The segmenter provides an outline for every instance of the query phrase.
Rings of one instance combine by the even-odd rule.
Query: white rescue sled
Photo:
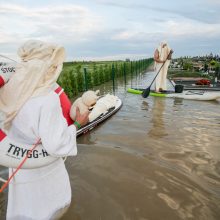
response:
[[[150,96],[160,97],[169,98],[176,98],[192,100],[206,101],[210,101],[220,99],[220,91],[213,91],[197,90],[199,91],[191,90],[185,90],[180,93],[176,93],[172,91],[157,93],[154,91],[150,91]],[[127,92],[135,94],[142,94],[142,93],[144,89],[142,88],[129,88],[127,91]]]
[[[178,98],[192,100],[196,100],[207,101],[216,100],[220,98],[220,92],[208,91],[199,91],[191,90],[187,90],[180,93],[176,93],[166,94],[166,97],[174,98]]]

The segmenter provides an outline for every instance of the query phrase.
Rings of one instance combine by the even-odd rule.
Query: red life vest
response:
[[[0,128],[0,142],[7,136]]]
[[[71,118],[69,112],[70,114],[71,103],[69,99],[61,87],[59,86],[55,91],[59,96],[62,110],[63,114],[63,115],[65,118],[67,122],[68,126],[74,123],[74,122]],[[2,141],[7,135],[0,129],[0,141]]]
[[[0,74],[0,89],[5,83],[5,82],[2,76]]]
[[[59,86],[55,91],[59,96],[62,110],[63,114],[63,115],[65,118],[67,122],[68,126],[74,123],[75,122],[71,119],[70,114],[71,103],[69,99],[64,91],[62,91],[63,89]],[[62,92],[61,93],[61,94],[58,93]]]

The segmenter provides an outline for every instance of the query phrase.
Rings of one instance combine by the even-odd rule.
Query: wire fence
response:
[[[142,73],[146,71],[148,67],[152,64],[153,60],[152,57],[148,59],[144,59],[135,61],[127,61],[105,62],[73,62],[65,63],[63,70],[58,80],[58,84],[62,87],[69,97],[71,98],[78,95],[79,93],[83,92],[110,81],[112,81],[113,92],[115,90],[115,86],[117,79],[123,79],[124,83],[127,84],[128,76],[132,81],[132,78],[137,77]]]

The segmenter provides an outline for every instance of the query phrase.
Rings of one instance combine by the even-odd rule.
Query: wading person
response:
[[[166,91],[167,89],[166,78],[167,80],[167,73],[171,58],[171,56],[173,52],[165,41],[163,43],[162,41],[156,49],[154,53],[155,68],[156,74],[160,70],[155,82],[155,91],[159,93],[159,92]],[[162,65],[163,65],[162,69],[161,67]],[[161,68],[161,70],[159,69]]]
[[[68,126],[66,119],[64,117],[59,96],[54,90],[57,79],[60,74],[65,56],[65,51],[63,47],[38,41],[29,41],[19,48],[18,53],[21,59],[21,63],[17,65],[16,72],[6,85],[0,91],[0,110],[5,113],[2,127],[10,138],[21,143],[34,145],[40,139],[43,147],[50,155],[59,158],[47,166],[39,168],[31,169],[20,169],[16,174],[9,185],[7,213],[6,219],[10,220],[39,220],[58,219],[65,213],[71,201],[71,188],[68,174],[62,157],[69,156],[77,154],[76,135],[76,131],[79,124],[84,125],[88,122],[88,113],[81,115],[78,110],[76,118],[77,123]],[[15,169],[9,168],[9,176]]]

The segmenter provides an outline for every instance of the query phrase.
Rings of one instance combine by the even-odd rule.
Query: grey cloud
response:
[[[145,55],[148,56],[153,56],[153,52],[158,43],[162,39],[166,38],[175,51],[175,56],[207,54],[211,52],[218,53],[220,34],[216,31],[214,36],[206,35],[206,32],[196,33],[185,33],[184,31],[176,34],[166,33],[158,30],[154,31],[142,30],[139,28],[135,29],[135,25],[131,26],[128,25],[128,29],[123,27],[115,28],[110,27],[102,28],[97,17],[86,13],[88,11],[79,9],[78,14],[77,15],[64,8],[55,8],[49,12],[47,8],[35,10],[32,19],[29,19],[32,14],[19,8],[20,17],[22,15],[26,23],[21,26],[27,25],[28,30],[21,36],[20,37],[14,36],[14,42],[0,44],[1,51],[8,54],[16,54],[17,48],[21,43],[27,39],[37,39],[55,42],[61,44],[66,48],[68,60],[74,60],[80,58],[84,59],[87,57],[122,57],[126,54],[136,57]],[[179,16],[187,17],[189,18],[195,16],[195,20],[203,8],[198,8],[198,12],[193,15],[193,9],[187,11],[182,8],[180,13],[173,9],[169,9],[165,10],[169,17],[175,19],[175,12]],[[136,4],[132,4],[128,2],[127,8],[147,9],[157,11],[164,11],[164,9],[157,7],[150,7],[146,5]],[[143,28],[148,22],[152,26],[152,20],[158,23],[164,22],[163,16],[155,18],[152,17],[151,21],[145,20],[139,21]],[[118,33],[128,32],[132,32],[127,39],[119,38],[115,37]],[[114,3],[114,7],[123,7],[123,3]],[[134,18],[129,18],[129,24],[136,21]],[[87,15],[88,24],[82,22]],[[11,29],[9,34],[13,35],[15,29]],[[43,17],[40,16],[42,11]],[[185,30],[191,30],[191,25],[190,28]],[[5,15],[0,14],[0,17]],[[93,25],[91,29],[91,24]]]
[[[193,4],[186,4],[186,6],[182,5],[177,7],[172,6],[172,4],[169,4],[165,7],[152,6],[152,4],[147,4],[134,3],[119,1],[118,2],[114,1],[101,1],[99,0],[98,3],[101,4],[108,6],[117,7],[134,10],[134,9],[141,10],[148,10],[153,11],[157,13],[158,12],[165,14],[174,14],[190,19],[210,24],[215,24],[220,23],[220,4],[216,2],[217,3],[212,2],[212,4],[207,1],[208,2],[200,2],[199,4],[193,3],[193,1],[190,2]],[[161,13],[161,17],[164,17],[163,16]]]

